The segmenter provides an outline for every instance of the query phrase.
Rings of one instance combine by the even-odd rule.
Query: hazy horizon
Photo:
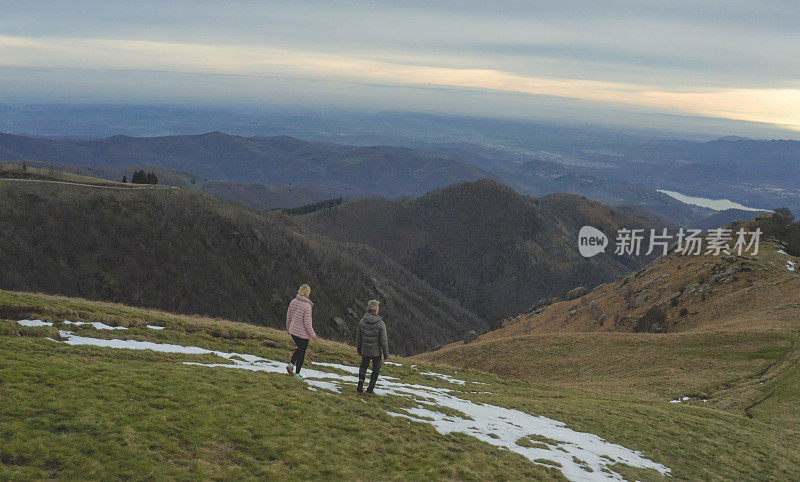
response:
[[[641,1],[559,2],[510,2],[500,6],[475,2],[319,2],[238,2],[234,7],[216,2],[124,3],[89,1],[63,3],[48,1],[9,1],[0,6],[0,103],[116,103],[238,106],[242,104],[419,112],[602,125],[615,128],[649,128],[657,130],[797,138],[800,126],[800,61],[787,46],[796,44],[800,7],[794,2],[771,2],[768,6],[751,2]]]

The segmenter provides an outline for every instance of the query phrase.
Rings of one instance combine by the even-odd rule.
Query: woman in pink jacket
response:
[[[312,310],[313,304],[308,297],[311,290],[308,284],[303,284],[299,289],[296,297],[291,301],[287,312],[286,325],[286,330],[292,337],[297,347],[293,354],[289,365],[285,367],[290,376],[294,373],[295,378],[302,380],[300,373],[307,348],[309,343],[309,339],[317,340],[317,336],[313,330],[312,321]]]

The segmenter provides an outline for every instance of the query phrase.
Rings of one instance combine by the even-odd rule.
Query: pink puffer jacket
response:
[[[312,322],[312,311],[313,303],[307,298],[298,294],[291,302],[287,311],[286,328],[289,334],[305,339],[316,338],[317,336],[313,329]]]

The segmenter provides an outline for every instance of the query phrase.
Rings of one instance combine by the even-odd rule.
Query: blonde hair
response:
[[[306,297],[310,294],[311,290],[310,286],[307,284],[302,284],[298,290],[298,295]]]
[[[371,313],[375,313],[379,310],[380,303],[378,300],[370,300],[367,304],[367,312]]]

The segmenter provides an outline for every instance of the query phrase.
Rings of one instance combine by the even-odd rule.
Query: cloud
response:
[[[379,96],[362,95],[378,108],[393,96],[412,106],[452,109],[453,93],[463,89],[463,103],[471,102],[479,95],[520,95],[516,111],[524,111],[529,99],[547,97],[552,105],[574,106],[576,102],[596,103],[599,107],[637,112],[683,113],[799,126],[800,57],[793,53],[800,10],[796,0],[773,0],[768,3],[745,0],[595,0],[485,2],[481,0],[404,1],[310,0],[280,1],[244,0],[231,3],[206,0],[115,2],[100,1],[6,0],[0,16],[0,65],[32,68],[83,69],[87,84],[95,85],[96,97],[123,96],[131,86],[121,81],[109,82],[109,70],[152,72],[147,78],[168,77],[167,73],[193,74],[180,95],[206,99],[210,94],[200,77],[217,86],[226,75],[232,92],[241,88],[240,98],[253,93],[234,78],[284,79],[279,91],[283,94],[294,79],[299,87],[285,98],[320,101],[327,95],[333,103],[349,83],[348,102],[353,102],[368,83]],[[163,98],[157,82],[136,89],[137,96]],[[54,95],[64,91],[54,78],[48,88]],[[217,87],[212,94],[228,100],[235,92],[220,94]],[[448,99],[430,94],[448,88]],[[38,79],[38,89],[46,91],[45,79]],[[475,114],[490,112],[475,105]]]
[[[682,89],[666,89],[660,85],[566,78],[527,76],[495,69],[442,67],[391,62],[350,56],[249,45],[220,45],[134,40],[80,38],[41,38],[10,36],[0,36],[0,65],[10,66],[163,71],[328,80],[370,83],[389,86],[435,86],[505,92],[583,100],[638,109],[654,109],[666,112],[693,114],[786,125],[800,130],[800,89],[788,88],[754,89],[709,88],[697,91]]]

